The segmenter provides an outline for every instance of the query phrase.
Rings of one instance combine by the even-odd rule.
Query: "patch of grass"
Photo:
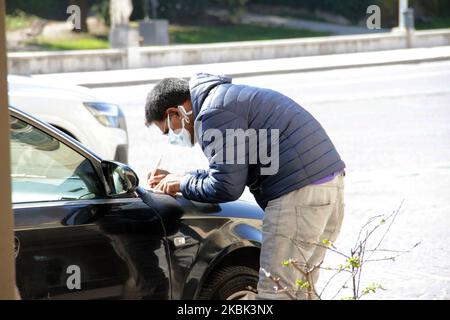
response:
[[[52,50],[82,50],[101,49],[105,49],[109,48],[109,43],[107,39],[99,38],[87,35],[65,39],[48,39],[40,37],[36,38],[31,44],[40,46],[45,49]]]
[[[12,31],[24,28],[30,27],[35,20],[38,19],[36,16],[28,15],[22,11],[16,11],[14,14],[10,15],[6,15],[5,23],[7,32],[8,31]]]
[[[330,33],[280,27],[274,27],[254,25],[242,25],[212,26],[189,26],[171,25],[169,28],[170,38],[172,44],[185,44],[208,43],[239,41],[261,40],[284,39],[291,38],[310,37],[325,36],[330,35]]]
[[[431,22],[423,23],[417,23],[416,25],[416,29],[422,30],[427,29],[431,29],[450,28],[450,17],[434,17]]]

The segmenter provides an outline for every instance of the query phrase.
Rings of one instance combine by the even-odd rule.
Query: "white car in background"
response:
[[[102,158],[127,163],[128,159],[128,136],[125,118],[119,106],[96,96],[90,89],[77,86],[67,86],[39,81],[29,77],[8,75],[9,104],[49,123],[82,143]]]

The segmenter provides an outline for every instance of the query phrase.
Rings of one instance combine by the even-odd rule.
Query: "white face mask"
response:
[[[192,111],[188,112],[187,113],[183,106],[178,106],[179,111],[182,115],[181,124],[182,122],[182,127],[181,129],[177,129],[176,132],[171,128],[170,123],[170,116],[167,117],[167,122],[169,130],[168,135],[169,139],[169,143],[175,145],[189,147],[193,147],[192,141],[190,132],[185,128],[185,122],[190,123],[189,117],[188,116],[192,114]]]

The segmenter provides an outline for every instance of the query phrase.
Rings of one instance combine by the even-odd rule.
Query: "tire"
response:
[[[199,296],[199,300],[247,300],[256,294],[256,290],[258,281],[258,272],[248,267],[242,266],[231,266],[229,267],[225,267],[212,273],[208,278]]]

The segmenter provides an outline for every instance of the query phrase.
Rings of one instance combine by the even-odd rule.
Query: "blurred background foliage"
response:
[[[289,28],[267,24],[250,24],[243,18],[245,13],[254,13],[262,15],[274,15],[283,17],[326,22],[334,24],[358,25],[364,28],[367,17],[366,10],[369,5],[375,4],[381,7],[382,28],[388,29],[398,25],[398,0],[231,0],[158,0],[157,18],[169,20],[170,44],[193,43],[205,43],[231,41],[262,40],[333,35],[333,32],[319,32],[311,30]],[[69,5],[76,4],[80,6],[82,14],[82,30],[76,35],[53,31],[52,36],[37,34],[31,38],[27,36],[19,39],[18,45],[8,46],[14,50],[33,49],[32,47],[58,50],[71,49],[92,49],[108,47],[108,31],[110,23],[109,10],[110,0],[6,0],[7,17],[6,24],[8,32],[20,32],[20,29],[39,30],[39,26],[60,23],[67,20],[68,16],[66,10]],[[450,0],[409,0],[409,5],[414,8],[417,29],[450,28]],[[145,17],[144,0],[133,0],[133,11],[130,18],[132,26],[137,26],[137,21]],[[45,26],[47,31],[53,28]],[[88,24],[88,16],[92,22]]]
[[[320,11],[342,16],[355,23],[365,18],[365,9],[372,4],[378,4],[382,9],[382,17],[387,26],[395,26],[397,21],[398,0],[344,0],[340,1],[332,0],[159,0],[158,17],[178,22],[182,22],[191,19],[198,19],[207,9],[216,8],[227,8],[234,15],[240,14],[252,6],[282,6],[306,10],[311,12]],[[24,12],[47,19],[54,19],[58,20],[66,18],[65,10],[70,3],[79,3],[89,8],[91,13],[100,15],[108,21],[109,10],[108,12],[109,0],[38,0],[6,0],[7,13]],[[450,0],[410,0],[410,6],[414,7],[419,19],[423,16],[427,18],[440,17],[450,17]],[[143,0],[133,0],[134,10],[132,16],[132,20],[144,18]]]

